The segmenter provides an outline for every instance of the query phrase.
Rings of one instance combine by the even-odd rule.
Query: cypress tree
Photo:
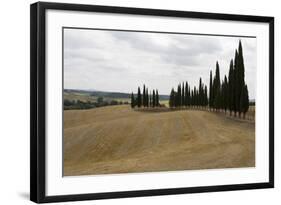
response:
[[[141,94],[140,87],[138,87],[137,101],[137,106],[140,107],[141,107],[141,101],[142,103]]]
[[[131,108],[134,108],[135,106],[135,101],[133,91],[131,94]]]
[[[184,106],[185,106],[185,95],[184,84],[182,81],[182,85],[181,98],[181,105]]]
[[[222,110],[223,108],[225,112],[226,113],[228,106],[228,85],[227,78],[225,75],[222,87],[222,104],[221,102],[222,106]]]
[[[191,90],[189,84],[188,86],[188,106],[192,105],[191,104]]]
[[[194,96],[194,102],[193,103],[196,108],[198,104],[197,103],[197,93],[196,86],[194,86],[194,94],[193,92]]]
[[[169,103],[169,107],[171,108],[175,107],[175,94],[174,89],[173,87],[170,94]]]
[[[205,90],[204,94],[205,100],[204,106],[207,106],[208,104],[208,94],[207,87],[205,84]]]
[[[229,92],[228,99],[228,108],[230,112],[230,115],[232,115],[233,110],[234,112],[235,105],[235,101],[234,97],[235,93],[235,79],[234,70],[233,59],[231,59],[230,64],[228,79],[228,94]]]
[[[195,105],[194,104],[194,92],[195,91],[191,90],[190,103],[191,106]]]
[[[146,102],[145,101],[146,107],[149,107],[149,100],[148,89],[147,87],[145,93],[146,97],[145,95],[145,100]]]
[[[152,99],[152,95],[150,90],[150,98],[149,96],[150,100],[149,99],[150,103],[149,102],[151,108],[153,104]]]
[[[236,117],[236,114],[239,110],[240,99],[239,82],[239,68],[238,63],[239,65],[238,60],[238,52],[236,49],[235,53],[234,62],[234,75],[233,73],[234,77],[234,96],[233,94],[234,101],[233,106],[234,104],[234,114]]]
[[[201,106],[202,106],[202,91],[203,91],[202,87],[203,89],[202,84],[202,80],[200,76],[199,83],[199,87],[198,92],[199,90],[198,99],[198,105]]]
[[[143,85],[143,89],[142,102],[142,106],[144,106],[145,108],[146,104],[146,90],[145,85]]]
[[[156,106],[158,107],[160,105],[159,100],[158,89],[156,89]]]
[[[221,98],[220,91],[221,87],[220,82],[221,84],[220,80],[220,76],[219,65],[217,61],[216,64],[216,72],[213,85],[214,89],[213,88],[214,100],[214,106],[217,111],[220,107],[220,103],[221,99],[219,98]]]
[[[177,92],[176,107],[180,107],[181,105],[181,86],[179,83],[178,87]]]
[[[241,93],[240,102],[240,109],[243,114],[243,118],[245,118],[245,115],[249,108],[249,98],[247,85],[244,85]]]
[[[212,71],[210,71],[210,80],[209,85],[210,83],[209,88],[209,107],[212,108],[213,106],[213,84],[212,75]]]
[[[237,61],[239,73],[238,78],[238,82],[237,86],[238,92],[237,91],[239,98],[239,102],[241,102],[241,96],[244,96],[240,93],[242,92],[244,88],[245,82],[244,77],[245,79],[245,70],[244,65],[243,52],[241,40],[239,40],[238,53],[238,59]],[[243,107],[242,109],[240,105],[238,110],[239,114],[239,118],[240,117],[242,112],[243,112]]]
[[[152,106],[155,107],[156,103],[155,90],[153,89],[152,103]]]
[[[184,95],[185,101],[184,99],[185,104],[183,105],[188,106],[188,84],[186,81],[185,86],[185,91]]]
[[[182,93],[181,84],[179,84],[179,90],[178,94],[179,100],[179,107],[183,106],[182,105]]]

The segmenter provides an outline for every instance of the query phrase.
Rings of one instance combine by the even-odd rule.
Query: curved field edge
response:
[[[141,172],[188,170],[201,169],[224,168],[251,167],[255,166],[255,124],[251,122],[235,120],[220,114],[212,112],[196,110],[182,110],[170,112],[137,112],[133,110],[127,105],[119,105],[85,110],[74,110],[64,111],[64,176]]]

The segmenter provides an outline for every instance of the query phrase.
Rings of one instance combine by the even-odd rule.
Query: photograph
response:
[[[63,148],[63,176],[141,173],[148,172],[162,172],[210,169],[245,168],[255,167],[255,107],[256,91],[257,44],[255,36],[236,36],[211,34],[122,30],[91,28],[64,27],[62,31],[63,35]]]
[[[215,7],[214,12],[180,9],[166,8],[135,7],[47,2],[37,2],[30,5],[30,200],[37,203],[76,201],[187,194],[274,188],[274,21],[274,16],[251,15],[251,12],[231,14]]]

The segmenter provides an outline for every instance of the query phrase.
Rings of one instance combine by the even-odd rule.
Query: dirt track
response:
[[[88,110],[70,110],[64,112],[64,175],[90,175],[94,174],[163,171],[197,169],[242,167],[250,167],[255,166],[255,127],[254,123],[244,122],[227,118],[223,115],[205,111],[188,110],[154,113],[133,111],[127,104],[120,106],[112,106]]]

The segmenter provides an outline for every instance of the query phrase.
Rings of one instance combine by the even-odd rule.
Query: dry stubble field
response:
[[[118,105],[86,110],[72,110],[64,111],[64,176],[118,173],[187,170],[217,168],[250,167],[255,166],[255,124],[251,122],[242,121],[229,118],[221,114],[206,111],[190,110],[186,110],[166,112],[140,112],[132,110],[128,105]]]

